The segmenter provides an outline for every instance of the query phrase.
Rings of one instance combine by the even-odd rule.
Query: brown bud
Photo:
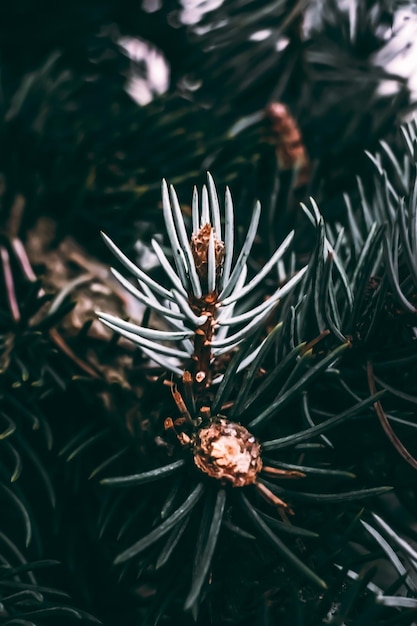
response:
[[[277,158],[280,166],[283,169],[298,167],[301,171],[299,184],[305,184],[309,175],[309,159],[301,132],[296,121],[288,109],[284,104],[276,102],[268,105],[265,111],[265,116],[269,123],[269,141],[276,145]]]
[[[198,275],[203,280],[207,280],[208,264],[208,257],[209,243],[212,230],[212,226],[209,224],[205,224],[197,233],[193,233],[191,240],[191,248]],[[214,232],[214,247],[215,251],[216,273],[217,277],[219,275],[223,264],[224,248],[223,242],[218,239]]]
[[[258,475],[262,468],[262,461],[260,455],[261,446],[252,434],[242,425],[223,419],[218,419],[206,428],[202,428],[198,433],[194,446],[194,463],[204,473],[223,482],[229,482],[235,487],[241,487],[255,483]]]

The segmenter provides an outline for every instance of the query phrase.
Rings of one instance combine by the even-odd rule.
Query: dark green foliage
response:
[[[60,386],[62,373],[57,367],[57,354],[48,332],[67,311],[68,307],[57,307],[43,291],[40,281],[36,279],[20,241],[15,238],[3,238],[1,248],[2,272],[4,283],[1,305],[1,332],[2,354],[1,389],[1,409],[2,430],[0,441],[2,456],[0,467],[0,494],[3,512],[0,533],[1,550],[0,599],[2,608],[0,620],[2,624],[43,624],[56,617],[68,624],[74,619],[97,623],[101,623],[85,611],[72,607],[69,594],[51,586],[57,580],[51,569],[58,562],[44,558],[48,551],[56,552],[47,538],[53,527],[53,518],[57,504],[56,488],[51,472],[52,468],[50,451],[53,444],[52,431],[42,408],[42,398]],[[64,371],[68,377],[68,364],[62,363]],[[66,579],[60,569],[58,579]]]

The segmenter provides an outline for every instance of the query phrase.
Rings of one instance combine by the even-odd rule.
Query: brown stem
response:
[[[192,419],[187,407],[180,393],[174,384],[171,388],[171,393],[181,415],[186,422],[192,423]]]
[[[34,282],[36,281],[36,276],[33,270],[28,257],[25,249],[21,240],[17,238],[10,239],[10,243],[14,251],[16,258],[20,265],[22,271],[25,276],[29,281]]]
[[[11,267],[9,254],[7,250],[4,246],[0,246],[0,254],[2,263],[4,280],[5,282],[7,298],[10,312],[14,322],[17,323],[20,321],[20,312],[16,295],[15,287]]]
[[[195,334],[194,345],[195,375],[195,381],[199,387],[205,387],[210,384],[210,378],[211,344],[213,332],[212,325],[212,320],[209,318],[203,326],[199,327]]]
[[[286,470],[264,465],[262,468],[262,472],[272,475],[279,476],[285,479],[292,479],[305,478],[306,475],[302,472],[295,470]]]
[[[304,346],[301,351],[301,354],[305,354],[306,352],[310,350],[318,343],[323,339],[330,334],[330,330],[324,330],[316,337]]]
[[[68,345],[63,338],[56,329],[52,329],[48,332],[51,339],[60,350],[65,354],[81,369],[86,373],[92,377],[96,379],[100,379],[102,377],[93,368],[93,367],[78,357]]]
[[[270,489],[260,482],[256,482],[256,487],[262,496],[267,502],[287,511],[288,513],[293,514],[292,510],[287,503],[273,493]]]
[[[373,406],[383,429],[390,441],[397,451],[404,459],[410,465],[415,469],[417,469],[417,461],[403,444],[393,430],[384,411],[380,401],[376,401]],[[367,365],[367,373],[369,389],[371,394],[374,395],[376,391],[375,381],[372,362],[368,360]]]
[[[210,385],[212,376],[211,366],[212,352],[211,346],[213,337],[214,327],[217,310],[216,307],[217,297],[217,293],[205,294],[199,299],[193,298],[189,298],[189,304],[194,313],[199,316],[207,316],[206,322],[195,331],[194,340],[194,355],[193,353],[194,368],[193,377],[197,392],[204,390]]]

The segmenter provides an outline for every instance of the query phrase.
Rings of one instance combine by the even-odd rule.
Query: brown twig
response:
[[[92,377],[96,379],[100,379],[101,377],[99,373],[89,364],[78,357],[68,345],[64,339],[55,328],[49,330],[49,335],[51,339],[60,350],[65,354],[81,369],[86,373]]]
[[[390,441],[399,454],[403,457],[405,461],[415,469],[417,469],[417,461],[394,432],[389,422],[386,414],[380,402],[381,401],[376,401],[373,406],[384,431]],[[372,395],[376,394],[376,389],[372,361],[367,361],[367,373],[369,389]]]
[[[17,323],[19,322],[21,317],[17,299],[16,294],[12,271],[11,268],[9,252],[4,246],[0,246],[0,255],[2,263],[3,273],[5,284],[8,303],[10,312],[14,322]]]

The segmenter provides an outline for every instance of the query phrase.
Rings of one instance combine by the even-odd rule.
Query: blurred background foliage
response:
[[[58,9],[53,3],[19,3],[1,9],[1,86],[3,162],[1,166],[4,178],[3,214],[7,215],[16,193],[22,193],[27,206],[23,216],[29,224],[40,212],[59,216],[61,231],[81,233],[92,242],[98,228],[119,227],[128,244],[131,220],[155,219],[160,181],[164,176],[184,190],[200,179],[209,168],[219,182],[236,180],[236,188],[251,194],[270,194],[264,180],[271,168],[274,132],[262,113],[270,102],[285,102],[298,123],[312,164],[314,194],[323,189],[331,213],[332,198],[367,164],[362,150],[375,148],[378,137],[389,135],[410,104],[407,80],[384,69],[410,42],[396,33],[396,46],[392,46],[392,28],[395,12],[388,2],[345,3],[280,2],[228,2],[211,11],[209,3],[75,3]]]
[[[122,317],[141,317],[136,303],[119,290],[106,269],[110,258],[98,234],[101,229],[156,276],[155,259],[148,247],[150,237],[164,233],[159,189],[162,177],[175,185],[187,215],[193,185],[202,183],[210,169],[220,190],[228,183],[233,191],[240,226],[247,226],[254,198],[261,199],[263,213],[254,266],[294,227],[299,261],[313,258],[312,285],[297,332],[310,340],[330,325],[333,334],[325,349],[353,336],[354,351],[343,363],[344,389],[328,375],[312,391],[315,418],[322,420],[369,391],[363,371],[369,353],[388,363],[387,352],[398,347],[387,384],[394,388],[388,404],[411,450],[416,447],[413,414],[416,397],[411,375],[404,379],[402,365],[415,367],[412,323],[398,312],[398,299],[415,305],[415,284],[403,280],[402,267],[409,262],[386,246],[385,268],[392,267],[390,287],[382,289],[372,333],[365,332],[369,286],[363,278],[350,324],[343,326],[337,316],[319,317],[316,302],[332,290],[343,309],[343,273],[331,283],[331,269],[317,265],[324,244],[298,206],[313,195],[331,230],[325,235],[335,247],[343,224],[347,234],[340,253],[350,281],[361,256],[357,243],[369,246],[372,266],[380,240],[369,238],[368,214],[379,226],[387,217],[380,209],[385,184],[365,152],[381,151],[381,139],[398,157],[398,163],[385,148],[380,159],[397,194],[413,202],[409,173],[416,156],[405,150],[398,128],[414,114],[413,47],[416,29],[413,3],[365,0],[268,0],[184,1],[168,0],[89,0],[60,4],[46,0],[19,0],[0,5],[0,242],[2,281],[0,305],[1,371],[0,497],[5,511],[0,524],[0,624],[41,624],[99,620],[108,625],[193,623],[192,617],[182,615],[183,572],[163,571],[160,578],[136,579],[148,566],[145,560],[120,572],[111,566],[119,537],[131,532],[130,524],[146,530],[141,508],[157,514],[170,487],[121,492],[105,491],[95,478],[111,465],[113,475],[137,472],[138,457],[146,470],[162,452],[156,443],[169,394],[138,352],[118,341],[95,320],[94,310],[102,309]],[[249,540],[243,548],[235,536],[219,551],[217,565],[224,575],[198,622],[253,624],[411,624],[415,610],[416,554],[408,552],[401,562],[395,550],[405,549],[390,526],[388,532],[369,511],[359,523],[359,508],[348,503],[311,507],[302,522],[322,536],[308,558],[332,579],[330,589],[319,598],[296,580],[289,595],[279,559],[264,556]],[[337,453],[326,450],[328,466],[356,472],[363,484],[396,485],[395,496],[382,497],[374,509],[410,540],[415,539],[416,492],[414,471],[396,454],[401,447],[369,419],[359,435],[346,427],[337,435]],[[403,600],[372,601],[369,586],[372,578],[390,597],[396,594]],[[395,251],[398,227],[392,218],[389,243]],[[377,576],[366,564],[384,561]],[[371,213],[363,215],[364,197],[368,198]],[[350,199],[351,212],[346,213],[345,193]],[[361,571],[355,580],[351,564]],[[186,574],[192,565],[184,558]]]

